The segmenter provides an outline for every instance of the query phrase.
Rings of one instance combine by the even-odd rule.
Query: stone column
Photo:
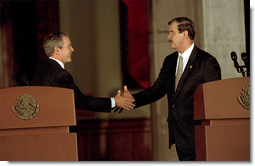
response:
[[[221,67],[222,71],[222,78],[224,79],[238,77],[242,77],[242,75],[236,71],[234,67],[233,62],[230,57],[230,53],[233,51],[237,52],[239,65],[243,65],[244,64],[240,56],[242,52],[246,52],[245,33],[244,3],[243,0],[203,0],[203,21],[204,41],[202,46],[206,51],[210,53],[216,57]]]

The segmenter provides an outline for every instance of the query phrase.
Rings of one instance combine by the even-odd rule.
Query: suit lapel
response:
[[[176,97],[177,95],[183,87],[184,86],[187,79],[194,68],[196,57],[198,49],[196,46],[197,45],[195,45],[192,51],[189,59],[187,64],[181,77],[179,81],[178,88],[177,86],[176,93]]]
[[[178,56],[178,52],[176,52],[173,56],[173,58],[171,62],[171,64],[169,64],[168,69],[170,74],[169,77],[170,75],[169,85],[171,85],[174,92],[175,86],[175,77],[177,62]]]

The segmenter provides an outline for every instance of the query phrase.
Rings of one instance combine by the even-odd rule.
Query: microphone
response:
[[[239,73],[239,65],[237,61],[237,56],[236,52],[232,51],[234,52],[231,52],[231,59],[232,59],[234,63],[234,67],[236,68],[238,73]]]
[[[20,85],[17,77],[14,73],[12,76],[13,83],[14,81],[15,86],[19,86]]]
[[[27,77],[27,75],[23,74],[22,77],[22,79],[26,86],[29,86],[29,81]]]
[[[246,67],[249,66],[249,62],[247,54],[244,52],[241,54],[242,59],[244,62]]]
[[[245,66],[247,69],[247,76],[250,76],[250,64],[249,59],[246,53],[244,51],[241,55],[243,62],[244,60]]]

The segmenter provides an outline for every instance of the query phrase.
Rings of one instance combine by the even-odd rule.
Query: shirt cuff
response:
[[[111,108],[114,108],[116,105],[115,99],[114,98],[110,98],[111,100]]]

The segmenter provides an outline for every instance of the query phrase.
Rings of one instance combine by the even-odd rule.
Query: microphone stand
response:
[[[235,52],[233,52],[235,51],[231,52],[231,58],[234,62],[234,66],[237,70],[238,73],[242,73],[242,76],[245,77],[245,73],[247,73],[246,76],[249,77],[250,77],[250,63],[249,58],[247,54],[243,52],[241,55],[242,56],[242,60],[243,60],[245,64],[244,66],[240,66],[237,61],[237,56]],[[246,68],[246,71],[244,71],[244,68]]]

